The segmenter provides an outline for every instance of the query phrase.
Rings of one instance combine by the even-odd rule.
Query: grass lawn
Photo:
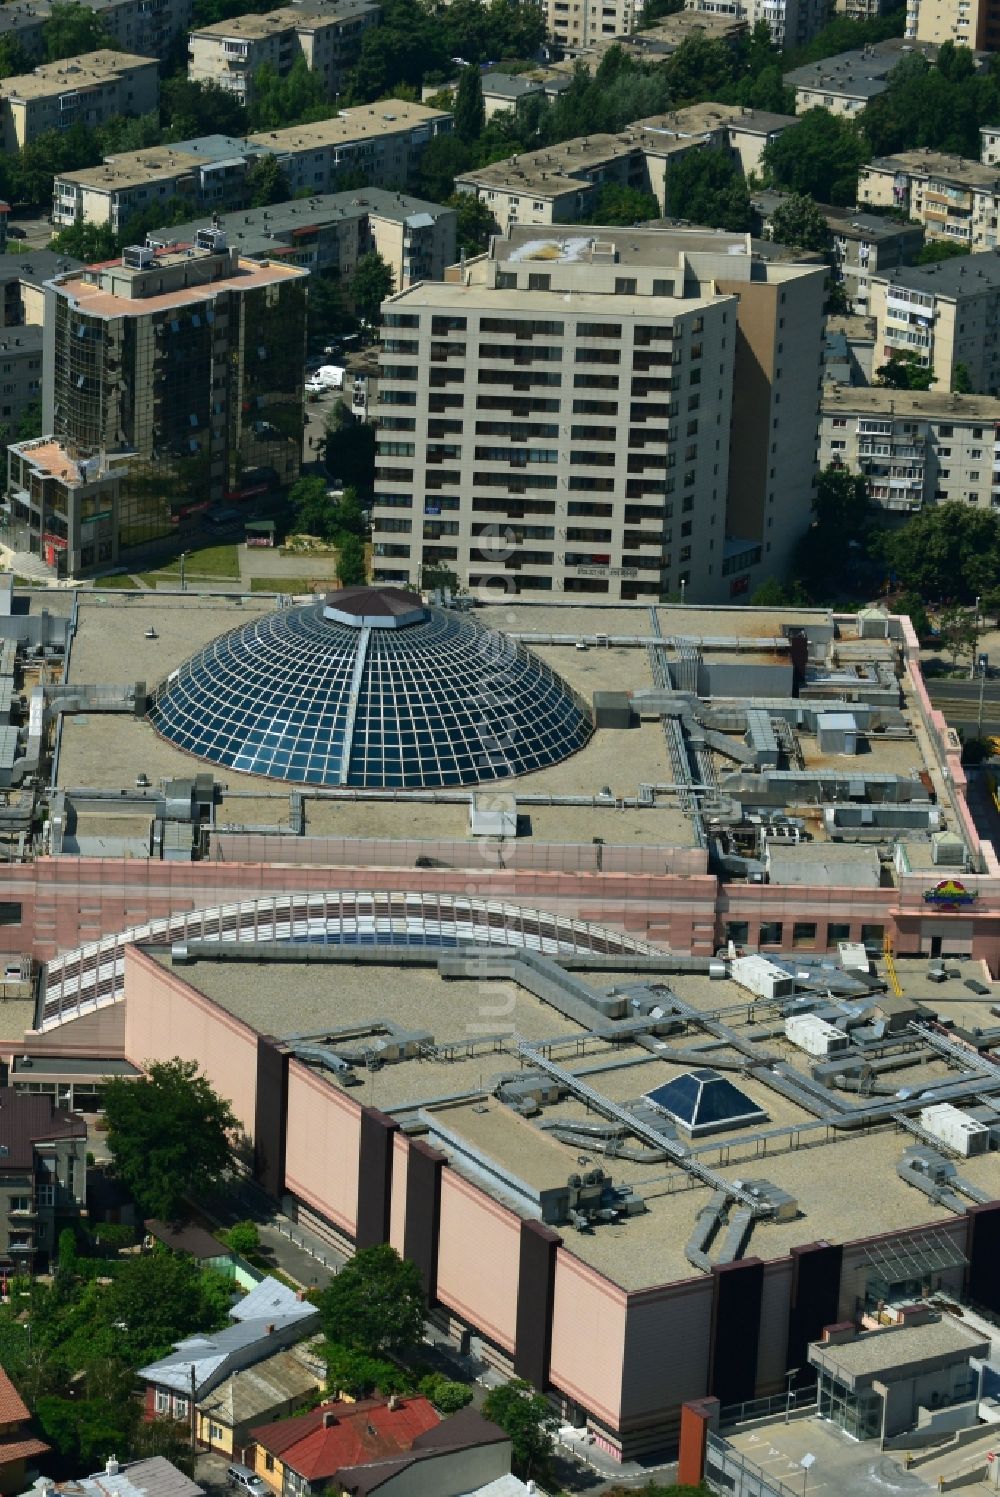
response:
[[[95,579],[93,585],[95,590],[116,589],[137,590],[137,584],[131,575],[125,574],[118,574],[102,578]]]
[[[190,551],[185,558],[185,577],[194,580],[217,579],[238,580],[240,575],[238,549],[237,544],[223,544]],[[180,560],[176,559],[153,571],[141,575],[154,586],[158,579],[168,584],[180,579]]]
[[[327,590],[336,584],[335,579],[319,579],[299,577],[253,577],[250,581],[251,592],[279,592],[289,594],[299,594]]]

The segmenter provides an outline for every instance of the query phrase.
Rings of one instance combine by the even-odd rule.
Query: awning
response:
[[[874,1243],[865,1248],[866,1261],[888,1285],[966,1266],[967,1259],[950,1235],[940,1230],[929,1230],[904,1238],[897,1238],[885,1243]]]

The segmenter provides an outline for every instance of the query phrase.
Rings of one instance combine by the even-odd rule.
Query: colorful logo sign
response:
[[[931,889],[924,891],[923,898],[925,903],[940,911],[956,910],[969,907],[975,903],[979,896],[979,890],[970,890],[959,879],[949,878],[941,881]]]

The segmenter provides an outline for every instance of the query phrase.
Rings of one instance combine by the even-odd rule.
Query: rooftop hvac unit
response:
[[[227,247],[227,239],[225,230],[217,228],[207,228],[196,231],[196,247],[200,249],[215,253],[223,252]]]
[[[155,250],[146,246],[129,246],[124,249],[122,259],[123,267],[131,269],[147,269],[155,263]]]
[[[818,713],[816,720],[816,732],[817,742],[820,752],[828,754],[853,755],[858,752],[858,732],[857,721],[853,713]]]
[[[957,833],[942,831],[932,835],[931,839],[933,864],[941,866],[964,867],[966,850],[963,840]]]
[[[730,973],[735,982],[758,997],[770,1000],[792,996],[795,991],[795,979],[789,972],[777,964],[758,954],[733,958],[730,967]]]
[[[921,1109],[920,1120],[924,1129],[963,1157],[989,1152],[990,1143],[990,1128],[949,1103],[942,1103]]]
[[[850,1044],[848,1036],[834,1025],[813,1014],[800,1014],[786,1018],[784,1027],[786,1038],[809,1055],[817,1057],[828,1057],[849,1050]]]

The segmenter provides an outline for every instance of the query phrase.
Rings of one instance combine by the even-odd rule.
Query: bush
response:
[[[418,1384],[418,1391],[431,1402],[443,1414],[452,1414],[467,1406],[472,1401],[473,1393],[471,1388],[463,1383],[446,1378],[442,1373],[432,1373],[423,1377]]]

